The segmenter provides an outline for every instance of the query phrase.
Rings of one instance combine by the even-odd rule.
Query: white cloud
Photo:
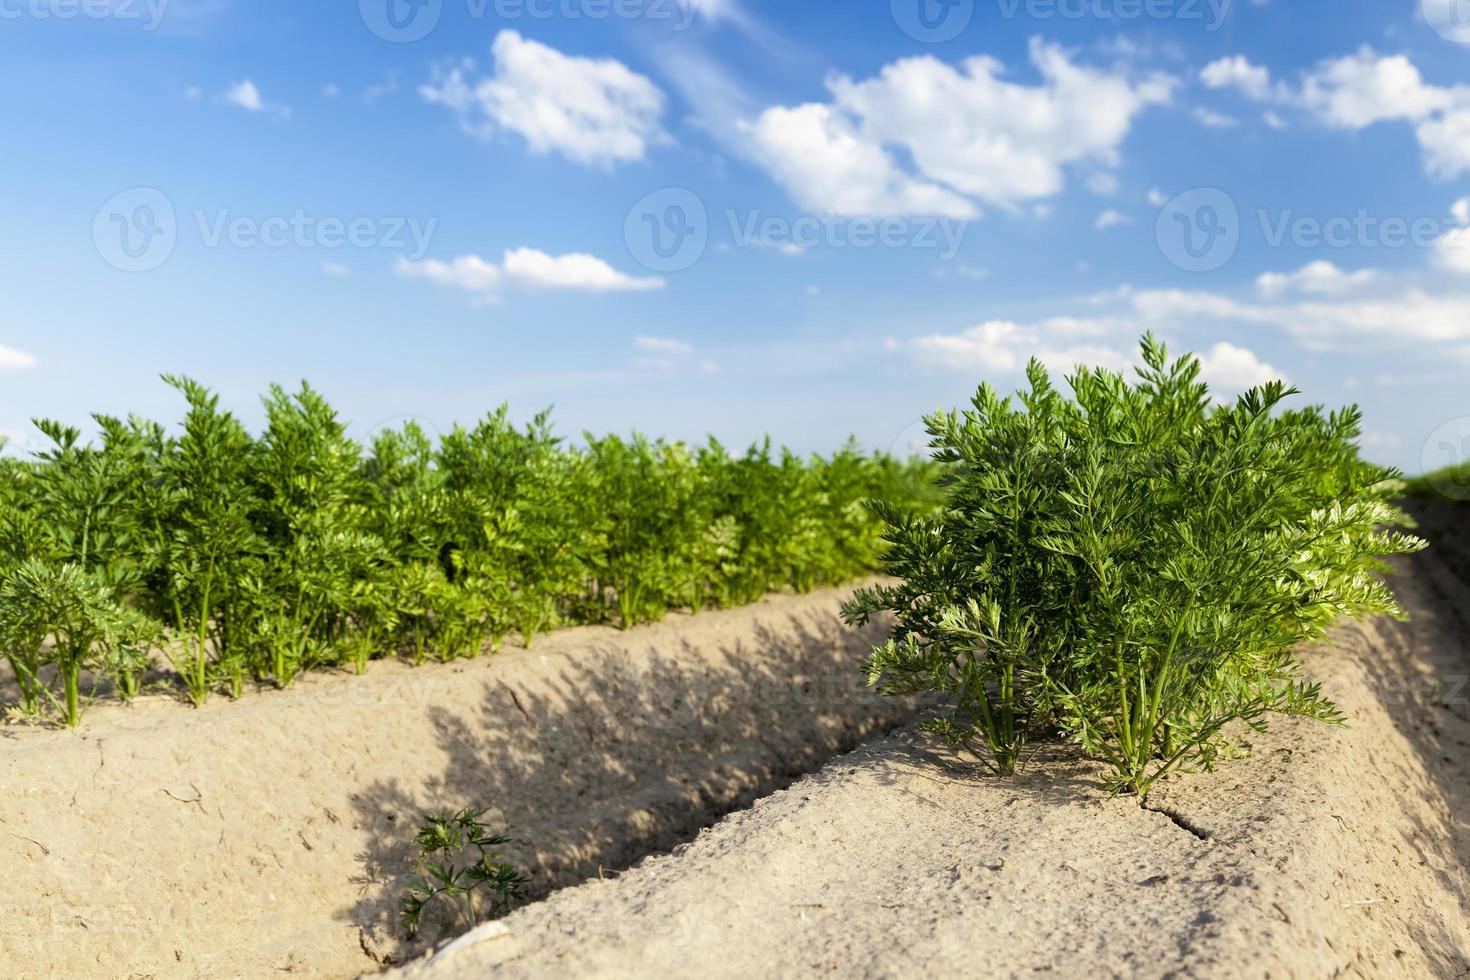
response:
[[[1228,342],[1216,342],[1206,353],[1198,355],[1201,365],[1201,378],[1214,390],[1240,391],[1259,386],[1274,380],[1286,380],[1284,375],[1270,364],[1262,361],[1251,351]]]
[[[1341,128],[1358,129],[1383,121],[1401,119],[1420,120],[1444,108],[1450,103],[1447,91],[1425,84],[1416,67],[1404,55],[1378,57],[1371,48],[1364,47],[1355,55],[1324,61],[1303,77],[1301,102],[1327,124]]]
[[[1153,188],[1148,192],[1147,197],[1148,203],[1155,207],[1162,207],[1167,204],[1170,198],[1161,190],[1157,188]]]
[[[634,344],[637,349],[646,351],[679,354],[685,354],[692,353],[694,349],[692,345],[684,341],[672,338],[644,335],[640,335],[634,338]]]
[[[634,347],[648,355],[633,359],[636,369],[663,374],[692,373],[711,375],[719,373],[721,364],[712,359],[694,359],[695,347],[691,344],[680,339],[647,335],[639,335],[634,338]]]
[[[1287,124],[1283,118],[1275,112],[1267,110],[1262,115],[1262,121],[1270,128],[1279,131],[1287,129]]]
[[[1457,178],[1470,171],[1470,94],[1464,88],[1457,88],[1456,108],[1421,123],[1416,127],[1416,135],[1425,155],[1425,166],[1430,175],[1445,180]]]
[[[1450,211],[1459,226],[1449,230],[1436,241],[1431,254],[1434,265],[1443,270],[1459,274],[1470,274],[1470,198],[1461,198],[1452,205]]]
[[[909,354],[922,364],[958,370],[1016,373],[1023,369],[1030,357],[1035,356],[1051,370],[1069,370],[1079,364],[1121,369],[1134,362],[1133,350],[1085,341],[1086,336],[1099,332],[1097,323],[1066,318],[1055,318],[1027,326],[1007,319],[987,321],[955,334],[931,334],[914,338],[906,344]]]
[[[494,74],[474,82],[465,79],[473,63],[435,72],[435,83],[419,87],[424,99],[454,109],[467,131],[486,139],[497,127],[523,135],[534,154],[557,152],[580,163],[609,167],[617,163],[644,159],[649,144],[666,139],[659,126],[665,96],[655,84],[616,60],[569,56],[510,30],[500,31],[492,45]]]
[[[934,183],[909,175],[881,145],[863,138],[848,119],[827,105],[808,104],[797,107],[767,109],[755,122],[744,127],[756,157],[776,179],[782,183],[799,205],[814,212],[881,217],[926,214],[969,219],[980,213],[972,202]]]
[[[885,348],[904,350],[916,361],[927,366],[957,370],[1015,374],[1022,371],[1030,357],[1035,356],[1052,372],[1066,372],[1078,366],[1101,367],[1117,371],[1141,364],[1135,341],[1142,329],[1126,318],[1087,318],[1053,317],[1028,325],[1006,320],[988,321],[954,334],[929,334],[903,343],[888,339]],[[1217,393],[1241,391],[1272,380],[1285,380],[1283,374],[1246,347],[1220,340],[1198,355],[1202,378]]]
[[[199,86],[191,85],[184,89],[182,95],[185,101],[196,102],[201,99],[203,94],[202,90]]]
[[[265,100],[260,90],[252,80],[244,79],[228,88],[218,96],[217,102],[223,105],[236,107],[252,113],[264,113],[279,119],[289,118],[292,114],[290,108]],[[186,98],[193,99],[197,88],[190,88],[185,91]]]
[[[404,276],[427,279],[440,285],[451,286],[491,299],[506,285],[528,290],[561,290],[598,292],[621,291],[643,291],[663,288],[666,283],[661,277],[633,277],[618,271],[601,259],[585,253],[572,253],[556,256],[531,248],[517,248],[505,252],[500,266],[473,254],[459,257],[449,262],[433,259],[413,261],[400,257],[395,264],[395,271]]]
[[[1197,107],[1192,112],[1193,118],[1202,125],[1208,128],[1233,128],[1239,126],[1239,119],[1201,107]]]
[[[1370,282],[1376,277],[1372,269],[1364,269],[1351,273],[1345,272],[1330,261],[1320,260],[1312,262],[1293,272],[1285,273],[1267,272],[1258,277],[1256,283],[1258,290],[1269,298],[1275,298],[1290,292],[1298,292],[1322,295],[1340,294]]]
[[[1375,295],[1336,299],[1316,298],[1285,302],[1251,303],[1208,291],[1168,290],[1139,290],[1124,287],[1108,297],[1123,304],[1142,328],[1185,327],[1204,318],[1281,330],[1314,349],[1351,349],[1365,340],[1400,342],[1407,338],[1428,341],[1470,341],[1470,293],[1431,294],[1417,288],[1381,291]]]
[[[1219,59],[1205,66],[1200,73],[1200,78],[1210,89],[1235,88],[1254,100],[1263,101],[1274,97],[1276,90],[1272,85],[1270,73],[1267,68],[1251,64],[1245,57],[1237,55]]]
[[[1212,63],[1201,72],[1201,78],[1212,87],[1234,86],[1256,101],[1298,106],[1329,127],[1356,131],[1386,121],[1411,123],[1424,156],[1426,170],[1431,176],[1449,180],[1470,172],[1470,85],[1438,86],[1426,82],[1413,62],[1405,55],[1381,56],[1366,45],[1353,54],[1323,61],[1304,74],[1299,87],[1270,82],[1269,73],[1237,56]],[[1267,112],[1266,123],[1278,129],[1285,125],[1279,116]]]
[[[24,370],[38,368],[38,361],[34,356],[19,350],[0,344],[0,370],[7,369]]]
[[[528,248],[519,248],[505,252],[504,272],[510,280],[528,288],[598,291],[641,291],[664,288],[665,280],[659,277],[633,277],[615,270],[604,260],[585,253],[571,253],[554,257],[544,252]]]
[[[326,274],[337,277],[344,277],[352,275],[349,267],[342,263],[334,261],[328,261],[323,264],[323,270]]]
[[[1115,174],[1103,172],[1091,175],[1086,182],[1087,189],[1098,196],[1111,196],[1117,193],[1120,187],[1119,179]]]
[[[429,259],[416,262],[399,256],[395,264],[395,271],[401,275],[418,278],[424,278],[439,285],[452,286],[471,292],[490,293],[498,289],[503,278],[500,268],[476,255],[467,255],[455,259],[448,263],[439,260]]]
[[[1103,230],[1113,227],[1132,223],[1133,219],[1127,215],[1115,209],[1107,209],[1100,213],[1095,222],[1096,229]]]
[[[244,109],[251,112],[262,112],[266,106],[256,85],[251,80],[246,79],[227,89],[221,96],[224,102]]]
[[[1004,67],[992,57],[973,57],[953,66],[928,55],[903,59],[885,66],[877,76],[859,82],[840,75],[828,81],[832,102],[770,108],[743,127],[751,153],[807,209],[866,216],[930,214],[970,218],[982,202],[1006,207],[1056,194],[1064,187],[1066,166],[1087,161],[1113,167],[1135,117],[1149,105],[1168,102],[1175,81],[1159,73],[1135,81],[1123,73],[1077,65],[1063,48],[1033,38],[1029,55],[1042,80],[1037,86],[1004,80]]]

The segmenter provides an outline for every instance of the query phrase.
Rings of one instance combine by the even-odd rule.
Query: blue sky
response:
[[[0,125],[6,135],[0,166],[0,427],[15,452],[36,445],[27,420],[44,415],[83,425],[92,411],[177,419],[177,397],[157,375],[186,372],[211,386],[253,425],[264,386],[310,379],[363,434],[411,416],[440,431],[508,400],[519,416],[553,404],[562,431],[630,431],[743,444],[765,433],[800,450],[830,450],[852,433],[871,449],[909,448],[923,412],[964,402],[981,379],[1010,389],[1033,352],[1061,371],[1076,361],[1126,365],[1143,330],[1200,354],[1222,393],[1284,375],[1313,402],[1364,406],[1368,455],[1413,471],[1470,453],[1470,164],[1470,4],[1459,0],[943,0],[365,0],[318,4],[269,0],[0,0]]]

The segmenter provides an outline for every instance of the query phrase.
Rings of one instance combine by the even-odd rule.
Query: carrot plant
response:
[[[901,582],[862,590],[845,611],[851,622],[863,622],[885,609],[896,614],[897,628],[868,661],[869,678],[888,694],[937,693],[945,707],[926,727],[952,743],[981,751],[1003,772],[1015,771],[1028,740],[1057,729],[1111,766],[1113,787],[1144,795],[1158,779],[1183,766],[1211,767],[1233,721],[1260,730],[1269,714],[1293,714],[1339,723],[1337,710],[1302,676],[1291,651],[1301,641],[1318,640],[1338,617],[1402,613],[1379,577],[1379,556],[1418,550],[1424,543],[1392,529],[1406,520],[1388,501],[1397,473],[1361,461],[1354,445],[1361,424],[1357,409],[1280,411],[1295,390],[1274,382],[1246,392],[1231,404],[1213,406],[1194,357],[1170,361],[1164,348],[1146,336],[1137,381],[1104,370],[1076,371],[1065,399],[1035,361],[1028,368],[1029,387],[1012,402],[982,384],[968,411],[938,413],[927,420],[936,459],[945,467],[945,505],[934,514],[910,514],[882,504],[875,507],[892,545],[885,565]]]
[[[13,569],[0,589],[0,639],[10,651],[28,710],[36,711],[42,696],[56,703],[69,727],[79,725],[82,713],[82,671],[102,671],[108,668],[108,658],[136,654],[140,639],[146,640],[147,630],[139,630],[139,621],[116,602],[112,589],[96,574],[73,562],[56,563],[30,558]],[[53,666],[61,686],[60,703],[42,682],[41,668]]]
[[[153,596],[173,630],[170,656],[192,702],[202,704],[217,685],[224,681],[238,695],[244,678],[245,581],[262,567],[265,545],[252,517],[260,505],[251,481],[253,441],[243,426],[232,414],[220,410],[218,397],[188,378],[168,377],[164,380],[184,395],[188,408],[180,435],[161,463],[164,501],[148,518],[158,550],[160,583]]]
[[[497,849],[510,841],[508,837],[490,833],[480,819],[486,811],[466,808],[452,815],[431,815],[426,818],[414,838],[418,853],[408,891],[401,904],[401,918],[410,936],[417,935],[425,910],[437,900],[451,904],[467,929],[476,925],[484,912],[506,907],[523,896],[523,888],[530,880],[503,857]],[[476,905],[477,892],[486,896],[482,904]]]
[[[843,450],[832,457],[804,458],[762,443],[735,454],[713,440],[697,448],[643,437],[591,437],[576,446],[555,435],[547,412],[516,425],[505,406],[436,440],[417,425],[379,432],[364,449],[320,393],[305,385],[293,393],[273,386],[264,400],[265,429],[256,437],[207,388],[188,378],[165,376],[185,401],[177,429],[142,419],[96,416],[99,444],[85,443],[77,429],[40,422],[53,446],[28,460],[0,459],[0,587],[13,586],[0,629],[0,651],[9,661],[25,713],[65,705],[70,675],[80,689],[106,679],[123,698],[138,694],[157,654],[183,695],[198,705],[220,690],[237,697],[250,682],[287,687],[305,670],[344,667],[361,673],[374,658],[401,655],[416,663],[476,656],[516,635],[523,644],[562,624],[611,622],[626,628],[669,612],[757,600],[767,591],[837,584],[872,571],[884,546],[880,522],[862,503],[926,476],[931,466]],[[45,616],[24,611],[23,591],[46,595]]]

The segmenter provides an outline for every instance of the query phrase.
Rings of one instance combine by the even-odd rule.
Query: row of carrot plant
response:
[[[802,457],[762,442],[737,455],[711,439],[705,446],[609,436],[572,445],[555,435],[546,413],[518,426],[503,407],[472,427],[458,427],[436,440],[414,423],[379,433],[363,447],[320,394],[306,385],[294,394],[275,386],[265,398],[265,429],[256,437],[205,388],[186,378],[167,377],[187,403],[182,425],[173,431],[154,421],[96,416],[96,441],[53,421],[36,422],[51,445],[28,459],[0,458],[0,648],[9,662],[20,712],[33,717],[54,709],[74,726],[97,683],[126,699],[163,676],[198,704],[219,690],[237,697],[250,682],[288,686],[306,669],[349,666],[359,672],[374,658],[402,655],[416,663],[478,655],[514,635],[526,644],[545,631],[567,624],[612,623],[622,627],[660,619],[668,610],[731,606],[783,588],[801,591],[851,580],[875,569],[882,549],[881,523],[864,504],[873,497],[919,501],[901,489],[924,485],[932,463],[863,454],[850,444],[829,457]]]

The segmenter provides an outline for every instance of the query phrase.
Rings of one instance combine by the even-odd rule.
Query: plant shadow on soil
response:
[[[1462,915],[1470,906],[1470,755],[1470,506],[1418,500],[1408,502],[1408,509],[1431,544],[1429,551],[1396,560],[1394,584],[1412,610],[1410,621],[1384,624],[1375,633],[1374,656],[1362,658],[1374,691],[1397,730],[1422,760],[1422,776],[1395,788],[1401,797],[1422,800],[1433,817],[1425,818],[1420,808],[1404,807],[1408,820],[1402,843],[1435,873],[1447,893],[1457,898]],[[1424,948],[1438,950],[1441,962],[1457,962],[1470,974],[1470,950],[1460,949],[1452,936],[1415,929],[1415,937]],[[1448,868],[1426,851],[1424,841],[1453,841],[1454,861]]]
[[[419,938],[409,941],[397,917],[414,858],[413,834],[426,813],[486,806],[485,824],[512,837],[506,857],[531,876],[526,898],[536,900],[559,888],[628,868],[647,855],[670,850],[717,821],[912,717],[913,705],[880,698],[866,688],[857,666],[883,627],[851,630],[826,617],[789,615],[775,627],[762,626],[712,647],[687,641],[635,653],[613,646],[591,648],[533,687],[485,680],[478,708],[471,714],[432,708],[428,718],[448,766],[412,782],[383,780],[354,800],[355,821],[372,833],[372,844],[359,857],[358,900],[337,916],[360,927],[363,951],[380,965],[405,962],[464,928],[463,924],[426,914]],[[782,650],[780,659],[755,651]]]

